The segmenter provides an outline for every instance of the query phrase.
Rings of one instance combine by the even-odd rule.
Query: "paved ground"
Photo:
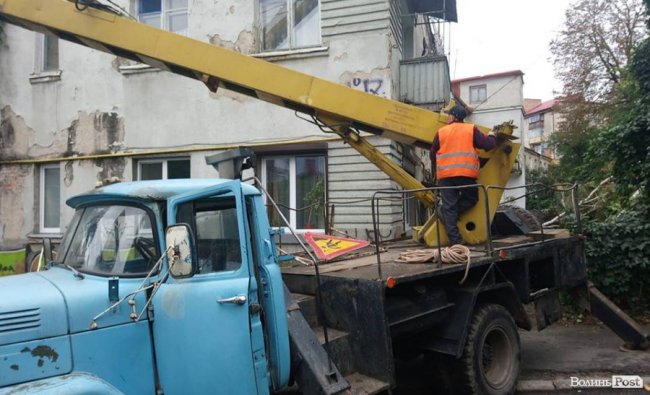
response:
[[[561,321],[542,331],[520,331],[522,349],[520,378],[518,384],[518,394],[619,394],[628,395],[639,394],[650,395],[650,350],[624,352],[619,349],[623,342],[608,329],[601,324],[571,324],[567,326]],[[428,365],[421,360],[397,363],[399,387],[393,391],[393,395],[413,395],[454,394],[448,385],[449,381],[442,365]],[[613,389],[607,380],[611,381],[613,375],[626,375],[639,376],[648,389]],[[588,387],[588,380],[601,380],[589,382],[594,384],[607,385],[607,388]],[[579,387],[571,386],[572,376],[581,381]],[[429,378],[423,381],[422,377]]]
[[[561,393],[601,393],[628,394],[639,393],[650,394],[650,366],[650,350],[625,352],[619,350],[622,343],[610,330],[601,325],[576,325],[564,326],[559,322],[542,331],[520,332],[522,347],[522,361],[520,379],[518,387],[519,393],[546,393],[550,392]],[[592,379],[611,380],[611,375],[638,375],[644,380],[644,384],[648,386],[648,390],[639,390],[580,388],[571,387],[571,377],[582,380]]]

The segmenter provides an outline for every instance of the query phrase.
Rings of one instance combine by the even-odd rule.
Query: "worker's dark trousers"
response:
[[[448,236],[450,240],[451,244],[462,244],[462,238],[459,232],[457,224],[459,216],[463,213],[468,210],[476,204],[478,200],[478,188],[473,188],[451,189],[445,189],[440,191],[442,199],[442,211],[443,221]],[[438,180],[439,187],[456,187],[476,184],[476,180],[468,177],[451,177]]]

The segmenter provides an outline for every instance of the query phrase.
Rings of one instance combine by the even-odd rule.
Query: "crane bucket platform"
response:
[[[213,92],[221,87],[311,116],[340,135],[343,139],[405,189],[423,189],[422,184],[399,166],[365,141],[360,131],[384,137],[401,143],[428,149],[437,131],[447,124],[447,114],[430,111],[396,101],[355,90],[346,86],[302,73],[273,63],[140,23],[95,0],[0,0],[0,20],[31,30],[55,35],[62,39],[201,81]],[[509,141],[503,141],[498,149],[480,153],[483,164],[479,184],[505,187],[520,145]],[[461,216],[460,230],[467,242],[476,243],[487,240],[485,210],[476,208]],[[429,245],[437,244],[435,221],[431,220],[417,231],[417,238]],[[497,188],[489,191],[489,217],[492,219],[503,190]],[[435,201],[432,191],[419,191],[414,195],[426,205],[432,207]],[[512,124],[502,132],[512,135]],[[447,239],[443,230],[442,239]]]

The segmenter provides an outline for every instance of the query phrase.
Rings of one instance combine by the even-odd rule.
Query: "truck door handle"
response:
[[[217,300],[217,302],[221,304],[225,303],[229,303],[238,305],[242,305],[246,303],[246,296],[242,295],[237,295],[239,296],[234,296],[229,298],[221,299]]]

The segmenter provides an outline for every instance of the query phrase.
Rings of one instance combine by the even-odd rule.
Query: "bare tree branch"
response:
[[[588,101],[601,101],[609,99],[614,88],[620,81],[623,70],[632,55],[634,47],[646,36],[646,29],[644,25],[645,11],[643,0],[575,0],[566,12],[564,28],[550,44],[557,76],[563,82],[565,95],[581,95]]]
[[[580,201],[579,200],[578,206],[580,210],[587,209],[583,214],[585,216],[591,213],[596,209],[595,206],[589,206],[588,203],[598,200],[598,196],[594,196],[603,186],[608,184],[612,181],[613,177],[609,176],[600,182],[589,194],[589,195]],[[545,223],[543,223],[543,226],[549,226],[554,224],[567,215],[567,211],[564,211]]]

